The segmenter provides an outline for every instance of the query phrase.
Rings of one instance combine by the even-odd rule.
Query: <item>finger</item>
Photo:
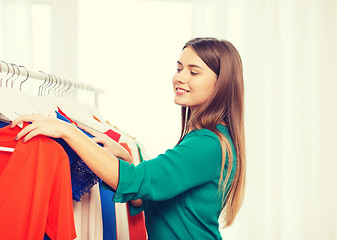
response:
[[[78,127],[85,131],[93,136],[96,136],[100,134],[100,133],[96,131],[93,129],[81,124],[78,124]]]
[[[104,144],[105,143],[104,139],[100,136],[95,136],[97,137],[90,138],[96,143],[100,143]]]
[[[11,124],[11,128],[13,128],[17,125],[22,124],[24,122],[33,122],[35,120],[35,116],[33,115],[23,115],[13,120]]]
[[[28,125],[20,131],[17,135],[15,139],[18,140],[22,138],[22,137],[26,135],[30,132],[36,129],[37,127],[36,128],[35,124],[32,124]]]
[[[24,137],[23,142],[27,142],[28,141],[34,137],[40,134],[38,129],[37,128],[31,131]]]

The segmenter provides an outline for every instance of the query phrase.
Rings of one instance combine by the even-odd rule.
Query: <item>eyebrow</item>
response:
[[[197,65],[193,64],[189,64],[188,67],[193,68],[193,67],[198,68],[202,70],[204,70],[204,69]],[[178,64],[183,65],[180,61],[177,61]]]

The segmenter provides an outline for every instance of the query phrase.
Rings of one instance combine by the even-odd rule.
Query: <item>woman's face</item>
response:
[[[180,57],[177,63],[177,71],[173,77],[173,84],[175,95],[174,102],[179,105],[186,107],[191,107],[191,109],[206,102],[210,97],[214,90],[217,79],[217,75],[208,67],[196,53],[192,47],[186,47],[182,52]]]

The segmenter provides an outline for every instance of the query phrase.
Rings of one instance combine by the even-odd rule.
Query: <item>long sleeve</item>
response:
[[[136,199],[143,199],[147,200],[160,201],[172,198],[185,191],[192,188],[203,184],[210,181],[215,178],[219,178],[220,173],[221,155],[221,146],[218,137],[213,133],[205,128],[200,130],[194,130],[185,136],[182,142],[177,145],[172,149],[168,150],[164,153],[153,159],[143,162],[136,166],[120,160],[119,166],[119,182],[114,199],[115,202],[124,202]]]

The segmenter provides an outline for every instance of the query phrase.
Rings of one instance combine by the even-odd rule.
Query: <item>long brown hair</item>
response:
[[[197,54],[213,72],[217,74],[217,80],[214,92],[210,98],[206,103],[194,108],[192,112],[186,107],[182,107],[182,130],[179,142],[182,140],[189,130],[196,128],[197,129],[206,128],[213,132],[219,137],[222,148],[222,160],[221,173],[219,183],[219,188],[222,193],[223,210],[221,215],[224,222],[224,226],[228,226],[232,224],[242,204],[245,186],[246,165],[245,146],[244,121],[244,88],[241,58],[237,50],[230,42],[213,38],[196,38],[187,42],[183,49],[187,47],[192,47]],[[236,154],[236,166],[234,179],[225,197],[226,188],[228,190],[229,177],[230,177],[233,164],[233,154],[231,146],[227,138],[215,127],[220,124],[224,122],[228,128],[234,147]],[[227,172],[224,179],[223,176],[227,156],[228,154]]]

